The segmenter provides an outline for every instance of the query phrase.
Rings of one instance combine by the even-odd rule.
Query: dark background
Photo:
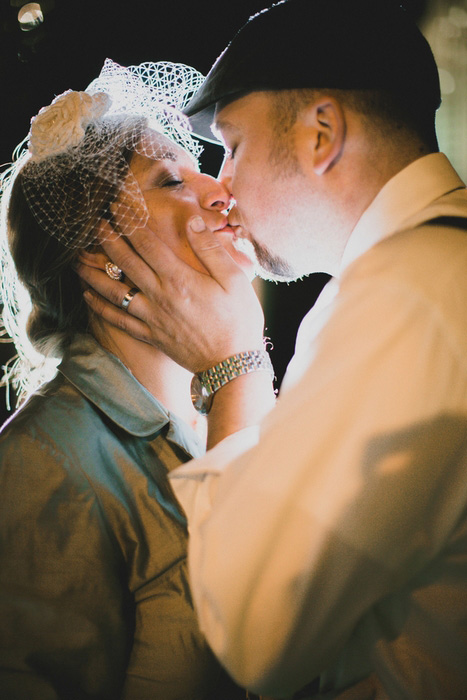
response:
[[[25,4],[23,0],[0,0],[0,93],[1,97],[0,164],[10,161],[14,147],[28,132],[30,118],[57,95],[68,89],[83,90],[92,79],[98,75],[106,56],[123,65],[162,60],[187,63],[206,73],[236,31],[252,14],[268,5],[268,0],[199,1],[135,0],[120,1],[98,0],[45,0],[42,4],[45,23],[29,32],[21,32],[17,19],[18,8]],[[272,354],[279,383],[293,350],[296,329],[301,318],[312,305],[327,278],[323,275],[314,275],[301,282],[288,285],[265,284],[262,289],[266,312],[267,335],[271,337],[274,347]],[[222,149],[208,144],[202,158],[203,168],[213,175],[217,174],[222,158]],[[409,1],[409,6],[418,18],[422,17],[426,3],[419,0]],[[0,363],[4,363],[14,352],[10,343],[0,345]],[[0,420],[7,416],[3,393],[0,397]]]

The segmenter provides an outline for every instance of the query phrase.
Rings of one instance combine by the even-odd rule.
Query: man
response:
[[[467,292],[467,197],[465,186],[437,147],[433,121],[440,97],[437,70],[428,44],[397,4],[362,0],[287,0],[252,18],[218,59],[187,111],[198,131],[204,130],[207,113],[228,152],[220,176],[237,202],[228,217],[235,237],[254,252],[264,276],[287,280],[319,270],[334,275],[300,329],[295,353],[276,406],[264,417],[272,404],[269,376],[250,354],[234,369],[230,357],[261,349],[261,312],[244,276],[219,246],[214,235],[196,218],[190,234],[191,244],[210,274],[193,274],[148,229],[136,233],[130,241],[140,257],[121,241],[106,245],[107,253],[141,289],[125,314],[89,291],[86,296],[94,309],[129,332],[163,348],[202,380],[211,449],[205,457],[171,473],[172,483],[189,516],[191,581],[200,623],[213,650],[238,682],[259,692],[284,698],[319,675],[319,697],[346,700],[463,699],[467,685],[467,487],[466,470],[467,380],[465,316]],[[83,277],[118,306],[128,287],[83,270]],[[253,426],[261,420],[259,440]]]

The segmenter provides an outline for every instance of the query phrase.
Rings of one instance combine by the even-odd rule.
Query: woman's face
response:
[[[154,141],[163,156],[157,160],[135,153],[130,163],[130,167],[142,192],[149,214],[148,226],[183,260],[196,269],[205,272],[206,270],[189,245],[186,234],[188,220],[195,215],[200,215],[210,229],[214,231],[229,254],[252,280],[254,276],[254,265],[248,257],[233,247],[234,231],[229,227],[225,210],[230,206],[230,195],[224,186],[211,176],[200,173],[195,160],[183,149],[164,137],[154,132]]]

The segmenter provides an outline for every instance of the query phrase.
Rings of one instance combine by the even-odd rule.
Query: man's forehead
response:
[[[228,118],[228,110],[225,109],[234,102],[234,103],[238,100],[225,100],[225,99],[217,102],[215,105],[212,124],[211,127],[213,132],[219,131],[225,129],[233,128],[234,126]]]
[[[258,118],[268,118],[271,95],[269,91],[251,91],[253,92],[243,93],[238,95],[233,99],[222,100],[216,104],[213,122],[211,126],[212,131],[216,136],[219,134],[226,136],[245,130],[252,124],[256,123]]]

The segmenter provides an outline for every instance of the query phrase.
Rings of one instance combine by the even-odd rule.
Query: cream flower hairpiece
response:
[[[103,92],[98,92],[92,95],[82,92],[69,90],[54,99],[51,104],[40,109],[39,113],[31,121],[28,150],[32,156],[31,160],[37,163],[48,157],[56,155],[65,151],[69,148],[78,145],[83,139],[87,125],[92,121],[101,117],[109,108],[111,104],[111,97]]]

